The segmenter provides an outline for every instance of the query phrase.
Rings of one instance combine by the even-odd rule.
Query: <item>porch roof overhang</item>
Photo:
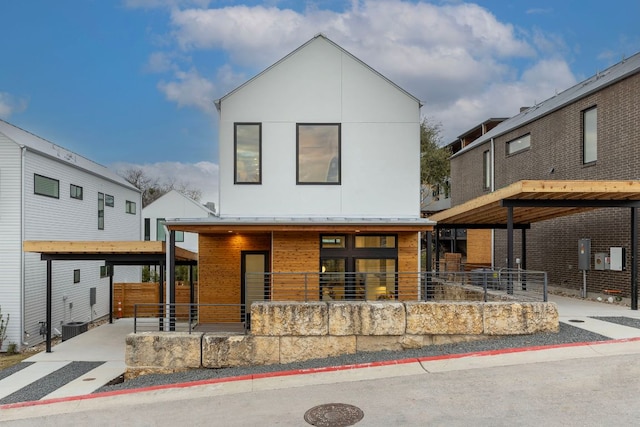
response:
[[[299,232],[303,231],[314,232],[421,232],[432,231],[435,223],[428,219],[416,217],[406,218],[358,218],[316,217],[211,217],[207,218],[183,219],[170,219],[165,222],[169,230],[191,232],[203,234],[233,233],[244,232],[271,232],[275,231],[288,232]]]
[[[438,228],[504,228],[508,220],[508,208],[513,207],[513,223],[515,227],[604,207],[640,207],[640,181],[632,180],[617,181],[611,180],[524,180],[433,215],[428,218],[437,223]]]
[[[159,241],[23,241],[23,251],[28,252],[40,253],[43,260],[100,260],[113,265],[156,265],[166,262],[166,247],[165,242]],[[177,264],[197,264],[198,254],[176,246],[175,251],[175,259]]]

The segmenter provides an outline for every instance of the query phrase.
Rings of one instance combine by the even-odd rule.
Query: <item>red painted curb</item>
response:
[[[443,360],[458,359],[470,357],[481,357],[505,354],[529,352],[561,348],[579,347],[640,341],[640,337],[623,339],[591,342],[585,342],[514,348],[501,349],[458,354],[448,354],[442,355],[364,363],[358,364],[302,369],[245,375],[188,382],[145,387],[134,389],[118,390],[84,395],[0,405],[0,410],[44,405],[65,402],[93,399],[137,393],[169,389],[178,389],[198,386],[250,380],[329,372],[331,372],[378,367]]]

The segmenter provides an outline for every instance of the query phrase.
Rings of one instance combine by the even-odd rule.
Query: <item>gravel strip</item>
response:
[[[521,336],[511,336],[472,342],[426,346],[420,349],[397,351],[365,352],[322,359],[316,359],[297,363],[273,365],[217,369],[195,369],[184,372],[169,374],[153,374],[143,376],[118,384],[101,387],[96,392],[130,389],[211,379],[263,373],[348,365],[413,358],[455,354],[459,354],[515,348],[554,345],[581,342],[606,341],[611,339],[561,322],[559,333],[544,333]]]
[[[635,328],[640,329],[640,319],[631,318],[622,316],[620,317],[603,317],[591,316],[591,318],[621,325]]]
[[[0,371],[0,380],[1,380],[27,367],[33,364],[35,362],[21,362],[14,365],[1,370]]]
[[[5,404],[38,400],[56,390],[66,384],[104,363],[105,362],[72,362],[67,365],[36,381],[6,397],[0,400],[0,404]]]

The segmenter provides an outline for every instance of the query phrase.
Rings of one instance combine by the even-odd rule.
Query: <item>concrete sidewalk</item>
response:
[[[640,337],[640,329],[596,319],[593,317],[625,317],[640,320],[640,311],[636,310],[632,310],[628,307],[606,302],[599,302],[576,298],[553,295],[549,295],[549,301],[556,303],[558,307],[560,321],[569,325],[583,329],[614,339],[623,339]]]
[[[101,365],[70,382],[46,396],[43,399],[82,395],[91,393],[124,373],[125,369],[125,336],[133,331],[133,319],[118,319],[112,324],[104,324],[54,346],[51,353],[43,352],[37,354],[24,360],[23,363],[31,363],[30,365],[5,378],[0,381],[0,399],[5,397],[73,362],[83,361],[103,362]]]

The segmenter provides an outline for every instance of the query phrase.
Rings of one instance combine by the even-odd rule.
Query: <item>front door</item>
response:
[[[250,313],[251,303],[255,301],[262,301],[269,298],[269,293],[268,280],[265,275],[269,270],[268,265],[268,251],[242,251],[241,260],[241,282],[242,302],[246,315],[245,317],[248,327],[250,322]]]

